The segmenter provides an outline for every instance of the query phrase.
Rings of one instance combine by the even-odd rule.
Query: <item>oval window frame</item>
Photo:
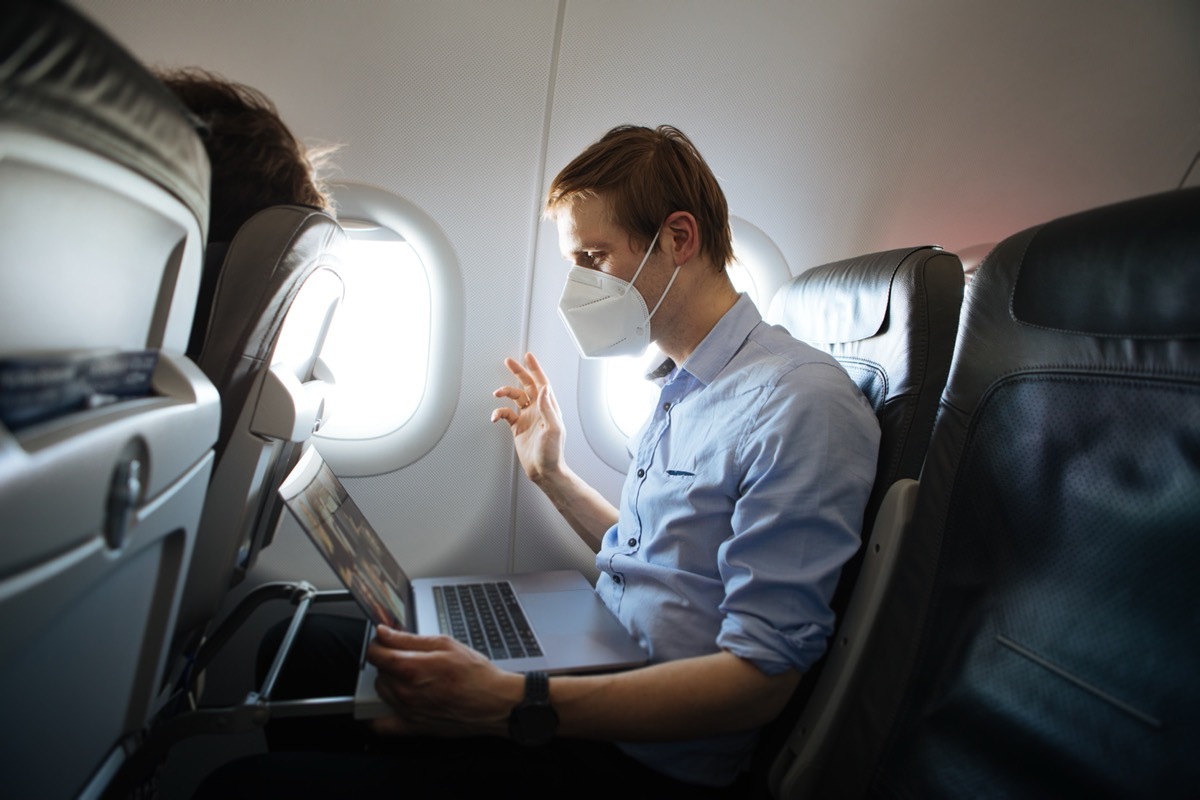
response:
[[[411,417],[396,429],[386,434],[365,438],[329,438],[317,433],[312,436],[314,444],[335,473],[344,477],[366,477],[393,472],[415,462],[431,451],[448,429],[456,409],[461,387],[465,329],[464,287],[458,259],[449,240],[433,218],[412,202],[377,187],[361,183],[345,182],[331,185],[339,217],[373,223],[393,231],[411,245],[425,269],[430,291],[430,331],[427,375],[421,399]]]

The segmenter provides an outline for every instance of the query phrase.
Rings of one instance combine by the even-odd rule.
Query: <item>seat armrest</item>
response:
[[[296,378],[289,365],[280,363],[271,367],[265,375],[250,431],[258,435],[289,442],[305,442],[317,428],[323,417],[327,385],[325,381],[315,380],[302,383]]]
[[[828,750],[838,733],[845,709],[853,697],[860,676],[865,668],[864,653],[875,632],[875,622],[893,580],[902,543],[911,523],[919,484],[913,479],[902,479],[892,484],[884,497],[866,548],[862,569],[843,619],[832,640],[829,658],[811,698],[778,757],[774,761],[768,779],[771,795],[777,798],[813,796]]]

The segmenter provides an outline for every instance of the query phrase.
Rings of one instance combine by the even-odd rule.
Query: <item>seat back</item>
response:
[[[1176,796],[1199,780],[1200,696],[1192,684],[1200,670],[1200,641],[1194,581],[1200,567],[1200,310],[1200,188],[1133,200],[1055,220],[1005,239],[982,263],[967,295],[958,343],[908,532],[865,659],[869,666],[822,781],[820,795],[940,797],[995,796]]]
[[[57,3],[9,2],[0,31],[0,400],[0,752],[5,794],[15,797],[58,797],[98,793],[124,757],[122,742],[143,728],[155,710],[156,686],[161,678],[210,472],[219,422],[219,398],[210,381],[183,356],[198,288],[208,199],[208,163],[201,143],[174,98],[121,48],[69,7]]]
[[[954,347],[964,283],[962,266],[957,256],[932,246],[879,252],[808,270],[777,291],[767,318],[786,327],[793,336],[835,356],[872,404],[881,425],[881,438],[877,474],[866,512],[863,531],[870,531],[884,494],[897,479],[919,477]]]
[[[300,448],[324,418],[332,378],[319,356],[343,294],[338,253],[347,237],[335,220],[324,212],[301,206],[278,206],[262,210],[244,224],[226,250],[214,247],[212,268],[218,270],[197,363],[220,390],[223,413],[215,467],[181,611],[175,653],[192,652],[210,626],[228,590],[239,582],[273,534],[281,507],[276,490],[299,458]]]
[[[875,482],[864,514],[864,539],[874,527],[887,491],[899,481],[916,479],[921,471],[940,395],[949,368],[963,294],[963,270],[958,257],[935,247],[916,247],[875,253],[807,270],[777,291],[767,318],[784,326],[796,337],[835,356],[871,403],[881,427],[880,451]],[[812,705],[818,682],[827,667],[828,657],[807,671],[784,713],[764,730],[757,756],[756,772],[772,771],[771,785],[778,792],[784,774],[796,767],[800,746],[793,731],[802,712]],[[861,551],[845,565],[831,604],[840,621],[835,643],[849,642],[849,636],[845,616],[865,556]],[[844,697],[843,691],[833,700],[823,695],[820,699],[828,715]],[[842,668],[841,678],[851,676]]]

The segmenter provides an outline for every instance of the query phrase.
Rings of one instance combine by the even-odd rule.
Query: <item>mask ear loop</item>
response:
[[[633,289],[636,281],[649,258],[652,252],[661,232],[661,225],[653,237],[651,244],[648,248],[639,266],[634,275],[628,283],[627,288],[621,292],[622,295],[626,294],[629,290]]]
[[[681,265],[677,265],[668,283],[654,308],[650,312],[646,320],[651,320],[657,310],[661,305],[668,293],[681,268]]]

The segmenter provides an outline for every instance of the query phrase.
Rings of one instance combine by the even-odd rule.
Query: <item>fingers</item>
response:
[[[527,373],[530,377],[533,384],[538,387],[544,387],[548,385],[548,380],[541,367],[540,363],[535,356],[530,352],[526,352],[524,361],[528,368]]]
[[[546,384],[539,399],[539,403],[544,405],[542,413],[551,412],[556,419],[561,416],[554,391],[550,385]]]
[[[504,386],[494,390],[493,397],[512,400],[517,409],[502,407],[494,409],[491,416],[492,423],[502,420],[514,426],[520,418],[520,413],[531,406],[539,405],[543,402],[550,387],[539,363],[531,352],[524,355],[525,365],[512,358],[506,358],[504,363],[520,384],[520,387]],[[556,403],[549,408],[557,409]]]
[[[524,365],[512,358],[505,358],[505,364],[526,390],[538,390],[548,383],[547,379],[539,361],[530,351],[523,356]]]
[[[519,408],[527,407],[535,392],[506,386],[496,389],[492,394],[498,398],[507,398],[513,400]]]
[[[511,399],[516,405],[516,409],[506,406],[499,407],[493,410],[491,417],[493,423],[503,419],[511,426],[515,426],[519,420],[520,413],[531,406],[531,400],[526,393],[511,387],[501,387],[493,392],[494,397]]]
[[[437,735],[458,735],[477,734],[499,719],[505,719],[510,705],[507,699],[512,692],[497,692],[496,686],[510,678],[520,681],[520,676],[502,673],[483,655],[445,636],[419,636],[379,625],[368,648],[367,659],[379,669],[375,684],[378,693],[394,713],[371,724],[377,732],[388,734],[431,733]],[[496,696],[501,698],[498,712]]]
[[[376,641],[390,649],[420,652],[430,652],[448,649],[446,637],[421,635],[395,629],[385,625],[376,625]]]
[[[534,387],[535,383],[533,375],[519,362],[510,357],[505,359],[504,364],[523,387]]]
[[[447,650],[451,647],[443,636],[422,636],[393,629],[384,625],[378,625],[376,629],[376,637],[367,647],[366,660],[379,668],[390,672],[401,673],[409,669],[409,663],[434,653]]]

